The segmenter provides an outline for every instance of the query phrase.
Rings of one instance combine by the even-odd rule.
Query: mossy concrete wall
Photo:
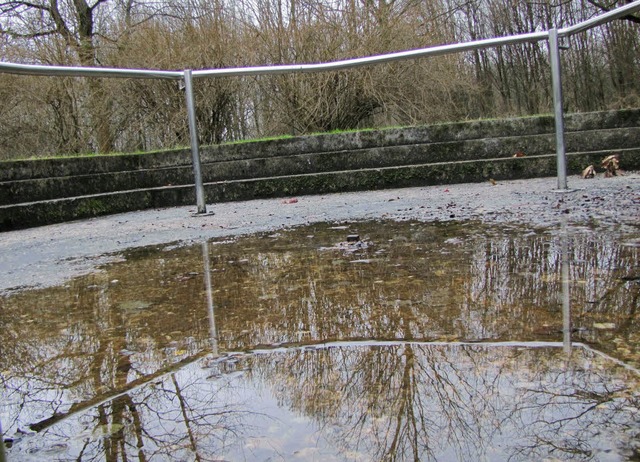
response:
[[[554,120],[549,116],[463,122],[429,126],[298,137],[288,139],[202,147],[202,169],[208,203],[256,198],[410,186],[548,176],[556,174]],[[97,156],[61,159],[3,162],[0,169],[0,230],[43,224],[140,209],[195,204],[195,194],[190,149],[165,152],[115,156]],[[598,164],[604,155],[615,152],[621,156],[621,165],[628,169],[640,169],[640,109],[568,115],[565,119],[568,172],[573,175],[589,164]],[[526,157],[514,158],[515,152],[523,152]]]

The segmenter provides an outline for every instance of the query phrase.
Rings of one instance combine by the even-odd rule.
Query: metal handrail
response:
[[[510,45],[548,40],[549,31],[538,32],[459,43],[442,45],[372,56],[311,64],[280,65],[194,70],[192,72],[194,78],[205,77],[236,76],[267,75],[293,73],[309,73],[342,70],[402,60],[422,58]],[[25,75],[122,78],[163,79],[171,79],[178,80],[184,77],[183,71],[140,69],[86,67],[76,66],[54,66],[0,62],[0,72]],[[640,0],[636,0],[628,4],[579,23],[558,30],[558,37],[565,38],[626,16],[640,9]]]
[[[182,79],[184,75],[182,71],[151,70],[143,69],[109,68],[66,66],[23,64],[0,62],[0,72],[5,73],[25,75],[46,76],[85,77],[126,78],[167,79]]]
[[[0,62],[0,73],[28,75],[123,78],[163,79],[184,80],[190,129],[191,147],[195,180],[198,213],[206,213],[206,204],[201,173],[199,148],[192,78],[267,75],[297,73],[310,73],[343,70],[397,61],[443,55],[524,43],[533,43],[546,40],[549,44],[555,117],[558,183],[558,190],[567,190],[563,116],[559,50],[559,40],[624,17],[640,9],[640,0],[636,0],[626,5],[565,28],[460,43],[443,45],[366,57],[348,59],[323,63],[263,66],[180,71],[112,68],[37,65]]]
[[[313,64],[281,65],[237,68],[227,68],[204,70],[193,70],[193,77],[200,77],[241,76],[282,74],[291,73],[310,73],[343,70],[372,65],[404,60],[421,58],[496,47],[498,46],[537,42],[547,39],[549,32],[536,32],[525,34],[487,39],[461,43],[442,45],[372,56]]]
[[[572,26],[566,27],[558,30],[558,35],[563,38],[571,36],[610,22],[616,19],[619,19],[627,16],[636,11],[640,10],[640,0],[636,0],[623,6],[581,22]]]

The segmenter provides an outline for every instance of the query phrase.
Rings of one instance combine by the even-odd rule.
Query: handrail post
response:
[[[195,110],[195,101],[193,89],[192,74],[192,70],[184,70],[184,77],[185,90],[189,128],[193,168],[195,180],[197,211],[198,215],[207,213],[205,196],[202,177],[197,126],[197,122]]]
[[[561,67],[560,58],[560,50],[558,36],[558,30],[552,27],[549,31],[548,43],[549,48],[552,84],[555,126],[557,165],[557,186],[558,190],[567,190],[566,155],[565,149],[564,130],[563,100],[562,91]]]

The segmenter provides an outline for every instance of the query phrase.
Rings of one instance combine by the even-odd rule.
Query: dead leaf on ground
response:
[[[521,151],[517,151],[513,156],[515,158],[526,157],[526,155],[525,153]]]
[[[619,165],[619,158],[618,154],[614,154],[606,157],[602,160],[601,165],[605,170],[605,177],[617,176],[620,168]]]
[[[593,165],[588,165],[582,172],[582,178],[594,178],[596,174],[596,173],[595,169]]]
[[[496,180],[495,180],[492,178],[490,178],[489,181],[491,184],[495,186],[497,184]]]

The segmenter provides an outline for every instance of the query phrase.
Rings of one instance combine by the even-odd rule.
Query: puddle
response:
[[[187,247],[166,246],[135,250],[96,273],[73,280],[63,286],[14,294],[0,300],[1,396],[0,417],[11,460],[527,460],[536,459],[623,460],[638,456],[640,427],[638,368],[640,362],[638,234],[600,234],[583,227],[567,231],[457,224],[370,222],[338,226],[327,224]]]

